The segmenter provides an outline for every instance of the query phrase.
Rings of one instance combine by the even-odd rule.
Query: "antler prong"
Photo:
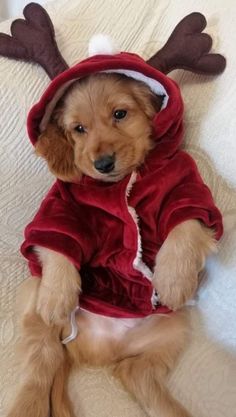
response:
[[[68,68],[68,66],[59,52],[55,39],[55,35],[53,25],[49,16],[41,5],[34,3],[30,3],[25,8],[23,12],[25,19],[17,19],[11,23],[11,36],[3,34],[0,34],[0,54],[6,57],[25,60],[40,64],[45,70],[51,79]]]
[[[210,74],[215,75],[224,71],[226,64],[226,60],[221,54],[208,54],[212,46],[212,38],[207,33],[201,33],[205,28],[207,23],[205,17],[200,13],[191,13],[179,22],[166,43],[161,50],[160,50],[147,61],[148,63],[166,74],[175,69],[185,69],[197,73]]]

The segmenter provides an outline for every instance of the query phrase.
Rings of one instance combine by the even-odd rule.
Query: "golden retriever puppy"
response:
[[[70,313],[76,308],[81,290],[81,279],[80,272],[67,257],[52,250],[40,247],[36,249],[42,265],[42,281],[31,279],[24,298],[30,300],[26,306],[23,321],[22,338],[24,345],[22,360],[24,371],[21,387],[8,417],[48,417],[50,403],[52,417],[73,417],[74,413],[67,392],[67,381],[71,366],[79,367],[85,364],[92,366],[110,366],[114,375],[120,379],[124,386],[140,404],[149,417],[190,417],[189,413],[170,393],[166,386],[166,377],[173,368],[180,354],[186,346],[189,328],[187,313],[183,307],[194,295],[199,283],[199,273],[204,266],[206,257],[216,249],[213,231],[205,227],[200,221],[191,218],[176,225],[169,233],[157,254],[152,277],[152,285],[158,295],[158,301],[175,311],[165,314],[152,314],[145,317],[125,318],[108,317],[81,309],[76,312],[76,320],[79,331],[72,341],[64,345],[60,343],[71,333]],[[72,84],[60,100],[45,131],[41,135],[36,145],[36,153],[47,160],[49,168],[56,177],[66,182],[78,182],[85,176],[97,181],[109,183],[117,183],[147,163],[147,158],[155,147],[152,122],[154,115],[161,110],[162,96],[156,96],[145,83],[117,74],[99,74],[89,76]]]

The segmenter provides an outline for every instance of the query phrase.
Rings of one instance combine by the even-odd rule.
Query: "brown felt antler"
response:
[[[160,50],[146,62],[166,74],[175,69],[183,69],[202,74],[215,75],[224,71],[226,64],[226,60],[221,54],[208,54],[212,46],[212,38],[207,33],[201,33],[205,28],[207,24],[205,17],[200,13],[195,12],[183,18],[175,28],[168,40],[161,50]]]
[[[25,19],[18,19],[12,22],[11,29],[12,36],[0,33],[0,55],[7,57],[28,61],[35,62],[41,65],[47,73],[51,79],[68,68],[68,66],[59,52],[55,38],[55,34],[53,25],[49,16],[43,7],[35,3],[30,3],[24,8],[23,12]]]
[[[24,8],[23,12],[25,19],[18,19],[14,21],[11,26],[11,32],[12,36],[0,33],[0,54],[6,57],[25,60],[38,63],[43,67],[51,79],[68,68],[58,49],[55,39],[55,32],[50,18],[42,6],[35,3],[30,3]],[[225,69],[226,61],[222,55],[218,54],[209,54],[212,44],[212,40],[210,36],[201,32],[205,28],[207,23],[205,17],[199,13],[192,13],[184,18],[176,27],[165,45],[152,57],[147,62],[155,68],[166,74],[175,69],[185,69],[194,72],[212,75],[219,74]]]

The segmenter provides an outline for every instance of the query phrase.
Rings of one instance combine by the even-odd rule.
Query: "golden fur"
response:
[[[41,248],[37,248],[43,267],[42,281],[30,279],[24,287],[20,302],[25,305],[22,332],[23,349],[20,357],[23,365],[23,378],[17,397],[7,417],[47,417],[51,403],[52,417],[75,417],[67,392],[67,383],[71,367],[84,365],[99,366],[110,366],[113,373],[140,404],[149,417],[190,417],[189,413],[171,395],[166,386],[165,380],[187,343],[189,328],[187,311],[183,307],[184,303],[193,297],[198,285],[199,273],[204,266],[206,256],[216,249],[213,232],[205,228],[196,220],[189,220],[178,225],[169,234],[158,254],[152,285],[157,289],[161,301],[176,311],[166,316],[156,315],[141,319],[117,319],[108,318],[81,311],[77,315],[79,334],[76,339],[64,347],[59,340],[70,334],[69,313],[75,308],[80,288],[80,275],[74,266],[63,255]],[[39,139],[35,152],[47,160],[50,170],[57,176],[65,181],[78,180],[80,175],[84,173],[94,178],[106,181],[118,181],[145,161],[145,157],[153,145],[151,135],[151,120],[154,114],[161,106],[161,98],[155,98],[149,89],[143,84],[115,74],[91,76],[73,85],[61,100],[51,119],[49,126]],[[94,167],[94,162],[105,154],[115,155],[115,167],[111,172],[101,173]],[[118,108],[127,110],[127,116],[118,121],[114,119],[114,113]],[[79,125],[85,126],[85,133],[79,133],[74,129]]]
[[[139,82],[135,82],[121,75],[101,75],[92,76],[74,84],[60,104],[54,115],[54,119],[47,129],[41,136],[36,146],[36,153],[46,159],[50,169],[56,176],[66,181],[77,178],[79,172],[104,181],[117,181],[123,177],[143,162],[146,155],[152,146],[151,135],[152,131],[151,120],[157,109],[160,109],[162,99],[154,96],[148,87]],[[100,174],[94,167],[93,162],[104,154],[112,154],[116,153],[116,169],[109,175]],[[118,122],[112,116],[115,110],[125,108],[128,116]],[[79,123],[86,127],[86,133],[80,134],[74,130]]]

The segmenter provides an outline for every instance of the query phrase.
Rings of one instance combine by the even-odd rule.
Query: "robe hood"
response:
[[[37,141],[39,136],[46,128],[53,111],[61,97],[64,95],[69,86],[80,79],[96,73],[120,73],[137,80],[142,81],[149,86],[152,91],[157,95],[163,96],[163,102],[162,109],[153,117],[153,136],[156,140],[158,144],[158,151],[159,157],[171,154],[179,147],[182,136],[183,103],[179,88],[175,82],[159,71],[150,66],[141,57],[132,53],[122,52],[112,55],[96,55],[84,60],[65,71],[58,76],[51,82],[46,90],[37,104],[35,104],[29,113],[27,122],[28,134],[33,146]]]

